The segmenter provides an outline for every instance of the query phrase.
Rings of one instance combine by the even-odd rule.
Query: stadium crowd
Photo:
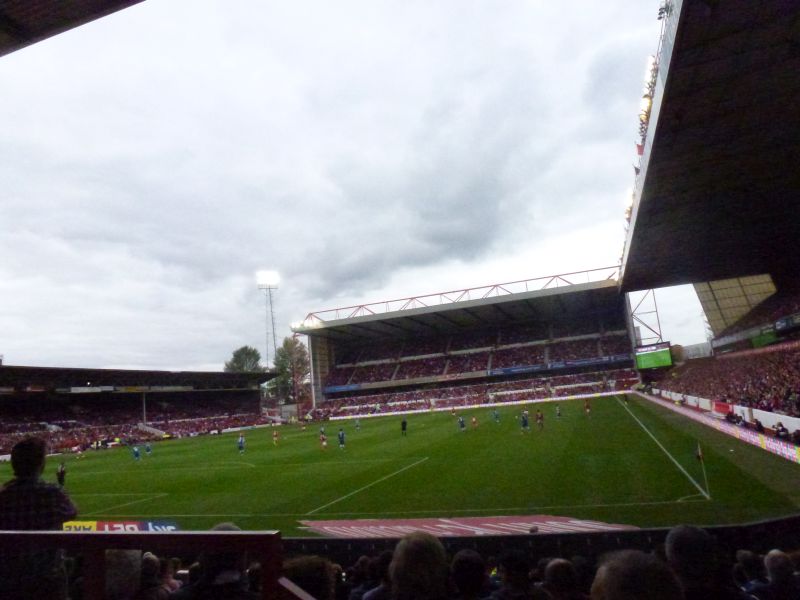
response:
[[[315,419],[323,419],[332,417],[377,414],[447,407],[461,407],[493,402],[504,402],[561,397],[576,394],[629,389],[638,382],[638,375],[631,369],[620,369],[609,371],[602,371],[476,384],[465,384],[425,389],[419,388],[375,394],[344,396],[323,402],[312,412]]]
[[[0,403],[0,416],[13,415],[17,420],[3,423],[0,427],[0,454],[8,454],[15,443],[33,433],[42,436],[54,450],[77,451],[132,440],[139,442],[157,440],[166,436],[179,437],[205,434],[230,428],[258,425],[268,422],[253,403],[243,403],[220,392],[217,396],[205,398],[195,396],[189,401],[174,398],[149,402],[147,410],[147,427],[142,427],[141,400],[119,398],[105,399],[72,397],[34,403],[26,409],[34,415],[22,418],[26,402],[7,399]]]
[[[670,371],[658,384],[661,389],[754,408],[796,417],[800,416],[800,349],[795,349],[708,358],[692,360]]]
[[[394,549],[359,558],[353,565],[343,566],[317,555],[299,555],[283,561],[282,575],[317,600],[800,600],[800,551],[774,549],[762,556],[748,549],[738,549],[729,557],[729,549],[716,547],[714,538],[704,530],[689,525],[672,528],[663,544],[647,552],[636,549],[621,550],[594,559],[578,555],[569,557],[536,557],[515,549],[504,550],[497,558],[463,548],[450,557],[439,539],[423,531],[411,532],[398,541]],[[117,600],[152,600],[214,598],[245,600],[260,598],[260,565],[248,562],[246,555],[206,553],[183,568],[183,559],[133,551],[109,551],[105,597]],[[79,597],[82,574],[76,561],[70,579],[71,598]],[[230,523],[218,525],[215,530],[238,530]]]
[[[540,338],[542,331],[534,327],[517,331],[483,332],[453,336],[448,340],[423,338],[417,341],[405,342],[388,342],[384,345],[371,345],[359,351],[344,348],[326,379],[325,386],[338,386],[438,376],[451,376],[482,371],[544,364],[551,362],[577,361],[631,353],[628,335],[618,334],[601,335],[596,332],[590,336],[579,339],[548,340]],[[583,328],[573,330],[586,333]]]

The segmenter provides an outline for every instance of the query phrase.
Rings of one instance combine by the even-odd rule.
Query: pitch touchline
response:
[[[427,461],[430,457],[425,457],[412,464],[402,468],[379,479],[330,502],[306,513],[306,515],[311,515],[325,508],[350,497],[375,485],[399,474],[423,462]]]
[[[649,430],[619,398],[616,399],[619,405],[623,407],[640,426],[651,438],[676,466],[698,490],[707,500],[711,499],[709,494],[699,485],[683,467]]]
[[[589,508],[604,508],[645,506],[707,502],[706,498],[700,499],[672,500],[629,503],[615,503],[599,504],[536,506],[496,508],[462,509],[451,509],[444,511],[437,509],[406,511],[360,512],[330,512],[325,514],[329,516],[383,516],[387,518],[398,515],[428,514],[446,512],[450,514],[461,513],[489,513],[496,512],[548,510],[556,509],[561,510]],[[217,513],[191,514],[160,514],[151,516],[164,518],[177,517],[191,518],[208,517],[258,517],[262,518],[279,517],[302,517],[310,513]],[[114,515],[119,518],[147,517],[145,514],[138,513],[126,515]],[[700,495],[695,493],[694,498]]]

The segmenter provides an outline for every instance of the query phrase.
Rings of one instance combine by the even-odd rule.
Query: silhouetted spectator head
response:
[[[788,583],[792,579],[794,570],[792,562],[789,556],[780,550],[774,549],[767,554],[764,559],[764,563],[770,583],[781,585]]]
[[[109,600],[130,600],[139,588],[142,559],[142,553],[137,550],[125,550],[111,549],[105,551],[105,597]]]
[[[283,566],[284,576],[318,600],[333,600],[335,596],[335,573],[333,565],[329,560],[319,556],[302,556],[286,561]]]
[[[578,579],[576,571],[574,567],[570,561],[563,559],[555,559],[550,561],[545,569],[544,576],[544,585],[549,593],[559,596],[566,595],[577,591],[578,587]]]
[[[250,591],[255,592],[260,592],[261,590],[262,567],[261,567],[260,563],[256,562],[251,564],[248,568],[247,573]]]
[[[684,598],[680,583],[669,567],[654,556],[635,550],[625,550],[608,556],[602,563],[596,574],[591,590],[591,600],[680,600]]]
[[[389,568],[393,558],[393,550],[384,550],[373,560],[376,578],[379,581],[388,584],[390,580],[389,575]]]
[[[43,472],[47,450],[46,442],[42,439],[37,437],[27,437],[19,442],[12,448],[11,455],[11,461],[13,470],[16,477],[23,478],[37,477]]]
[[[465,549],[456,553],[451,563],[451,575],[454,583],[459,593],[462,598],[479,598],[484,590],[487,582],[486,565],[480,554],[473,550]]]
[[[502,593],[515,595],[524,594],[528,594],[530,590],[530,581],[529,577],[530,563],[527,555],[523,552],[516,550],[506,550],[500,556],[498,562],[498,574],[500,578]]]
[[[761,557],[752,551],[746,550],[738,550],[736,553],[736,558],[737,564],[741,566],[743,575],[746,581],[750,581],[760,579],[763,574],[763,561]]]
[[[667,536],[665,543],[665,553],[669,564],[682,581],[698,582],[707,580],[713,576],[715,557],[714,552],[715,544],[712,536],[702,529],[693,526],[681,525],[671,529]]]
[[[447,597],[448,567],[445,550],[440,541],[430,533],[415,531],[404,536],[397,545],[389,569],[390,578],[392,585],[392,597],[396,600],[433,600]]]
[[[142,579],[157,579],[160,572],[160,562],[158,557],[150,552],[146,552],[142,555],[141,564],[141,575]]]
[[[201,557],[200,562],[202,569],[202,577],[206,579],[213,579],[220,573],[224,571],[234,571],[245,572],[247,562],[245,554],[240,552],[232,552],[213,553],[206,554]],[[225,522],[214,526],[210,531],[241,531],[241,528],[230,522]]]

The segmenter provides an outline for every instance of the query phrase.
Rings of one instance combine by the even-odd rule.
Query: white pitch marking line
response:
[[[693,498],[697,498],[699,496],[704,496],[701,494],[694,494],[692,495],[685,496],[683,497],[678,499],[677,502],[681,503]]]
[[[151,496],[154,494],[152,492],[140,493],[126,492],[128,493],[110,493],[90,492],[85,493],[70,493],[69,496]]]
[[[153,500],[164,497],[170,495],[167,493],[161,493],[157,494],[152,494],[148,497],[137,500],[108,507],[101,510],[95,511],[81,515],[85,517],[96,515],[103,515],[109,511],[139,503],[145,502]]]
[[[691,476],[673,456],[659,441],[641,421],[634,415],[632,411],[617,398],[616,398],[619,405],[623,407],[640,426],[651,438],[676,466],[698,490],[707,500],[710,500],[710,496]]]
[[[410,465],[406,466],[375,481],[330,502],[304,514],[310,515],[352,496],[373,486],[399,474],[428,460],[430,457],[425,457]]]
[[[447,513],[481,513],[485,516],[499,516],[491,513],[512,511],[518,513],[545,510],[565,510],[591,508],[634,507],[686,503],[707,502],[705,498],[694,500],[690,499],[681,501],[671,500],[630,503],[589,504],[581,505],[559,505],[469,509],[449,509]],[[192,514],[159,514],[150,517],[185,517],[249,517],[271,518],[280,517],[302,517],[309,513],[214,513]],[[371,518],[377,516],[389,519],[399,515],[434,514],[438,510],[431,509],[427,510],[376,512],[343,512],[325,513],[329,516],[366,517]],[[148,516],[144,514],[132,514],[130,515],[114,515],[118,518]],[[431,518],[444,518],[442,517],[432,516]],[[696,494],[692,497],[701,496]]]

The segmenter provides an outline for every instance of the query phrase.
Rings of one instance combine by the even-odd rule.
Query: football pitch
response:
[[[273,446],[271,427],[246,431],[246,452],[239,454],[236,433],[154,443],[152,455],[135,462],[128,448],[86,453],[84,459],[67,458],[67,490],[79,507],[79,520],[174,520],[181,529],[207,529],[219,522],[231,521],[245,529],[279,529],[287,537],[308,535],[300,522],[311,520],[533,515],[557,515],[644,527],[690,523],[706,525],[748,522],[800,512],[800,466],[738,441],[639,398],[620,396],[593,399],[591,415],[585,415],[582,400],[560,401],[560,419],[552,402],[530,404],[531,431],[523,434],[518,418],[523,406],[500,406],[498,423],[493,420],[491,408],[460,409],[468,424],[462,433],[450,411],[408,415],[408,436],[401,436],[399,415],[362,419],[360,432],[353,421],[324,422],[328,440],[327,451],[319,447],[319,423],[302,430],[297,426],[280,426],[280,442]],[[58,458],[49,458],[44,478],[54,482]],[[346,432],[346,448],[340,451],[336,437],[340,426]],[[537,407],[544,413],[544,427],[539,431],[534,417]],[[10,465],[1,465],[2,480],[11,478]],[[705,458],[702,464],[696,457],[698,442]],[[469,422],[474,415],[480,423],[474,429]]]

